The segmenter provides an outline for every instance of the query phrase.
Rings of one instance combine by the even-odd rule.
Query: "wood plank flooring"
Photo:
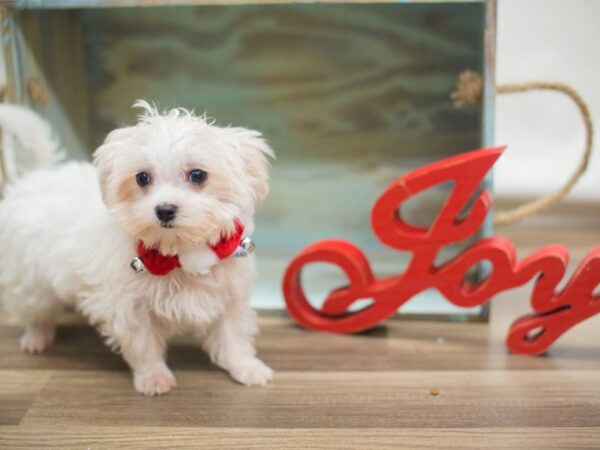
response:
[[[54,347],[43,355],[25,355],[17,348],[21,329],[5,317],[0,317],[0,448],[53,448],[68,449],[157,448],[296,449],[415,448],[600,449],[600,317],[593,318],[566,334],[546,356],[536,358],[506,354],[503,341],[505,331],[512,320],[528,310],[529,286],[498,296],[492,304],[492,323],[451,323],[393,320],[369,332],[352,336],[331,335],[304,331],[283,315],[261,314],[260,356],[276,370],[275,383],[265,388],[246,388],[233,383],[226,374],[211,365],[196,343],[188,339],[178,339],[169,350],[169,363],[178,380],[178,389],[163,398],[146,398],[134,393],[126,365],[103,345],[95,331],[75,316],[65,315]],[[518,227],[512,230],[523,256],[550,236],[571,247],[575,260],[600,240],[600,228],[581,230],[571,228],[528,230]]]

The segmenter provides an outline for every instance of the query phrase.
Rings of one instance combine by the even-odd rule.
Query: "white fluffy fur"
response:
[[[33,111],[25,107],[7,104],[0,104],[0,128],[2,132],[1,146],[6,166],[6,171],[10,179],[16,178],[25,172],[34,168],[51,166],[63,157],[63,152],[48,123]],[[0,183],[8,180],[3,180],[0,172]]]
[[[165,363],[166,342],[175,334],[190,333],[203,337],[203,346],[214,363],[228,371],[235,380],[246,385],[265,385],[272,377],[272,370],[256,357],[253,338],[257,331],[255,315],[249,305],[249,293],[255,278],[254,256],[208,262],[208,274],[201,276],[178,269],[163,277],[134,272],[128,267],[139,239],[167,254],[194,254],[217,242],[222,234],[233,231],[235,217],[242,217],[249,226],[255,203],[265,197],[268,191],[268,157],[274,154],[257,132],[240,128],[222,128],[183,109],[174,109],[161,113],[145,102],[137,102],[144,112],[135,126],[116,129],[94,154],[95,167],[86,163],[70,162],[51,168],[40,168],[30,172],[10,185],[0,206],[0,249],[0,293],[6,308],[28,327],[22,339],[22,348],[33,353],[44,350],[53,340],[53,317],[66,304],[72,304],[94,324],[112,347],[119,350],[132,369],[135,389],[147,395],[165,394],[175,386],[175,379]],[[154,208],[160,202],[176,203],[178,211],[173,228],[162,228],[156,218]],[[186,178],[187,171],[199,167],[209,174],[203,186],[192,185]],[[152,174],[152,183],[143,189],[136,185],[135,176],[140,170]],[[18,122],[23,129],[43,129],[37,119]],[[53,151],[41,161],[55,161],[54,146],[36,151]]]

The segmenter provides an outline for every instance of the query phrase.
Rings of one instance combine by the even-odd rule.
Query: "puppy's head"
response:
[[[204,117],[197,117],[187,110],[178,108],[161,113],[154,107],[143,101],[138,101],[134,106],[143,108],[144,112],[135,126],[117,129],[110,133],[103,144],[94,152],[94,162],[98,169],[100,188],[104,202],[123,227],[132,235],[142,240],[146,246],[157,248],[164,254],[175,254],[200,244],[214,244],[224,235],[234,231],[236,217],[243,211],[252,213],[256,202],[262,200],[268,193],[268,157],[273,157],[273,152],[258,132],[242,128],[225,128],[216,126]]]

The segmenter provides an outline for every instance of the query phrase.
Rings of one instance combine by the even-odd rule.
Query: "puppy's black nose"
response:
[[[177,206],[173,204],[165,204],[167,203],[156,206],[155,211],[156,215],[161,222],[166,223],[173,221],[176,215],[177,210]]]

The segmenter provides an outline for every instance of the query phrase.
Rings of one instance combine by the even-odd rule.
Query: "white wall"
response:
[[[556,80],[571,84],[589,104],[595,124],[598,128],[598,143],[600,136],[600,0],[498,0],[497,51],[497,84],[534,80]],[[583,148],[583,126],[576,108],[568,98],[553,93],[500,95],[497,99],[497,119],[496,142],[510,146],[496,166],[495,188],[498,195],[537,195],[550,191],[563,182],[576,165]],[[600,146],[596,144],[591,166],[569,198],[600,201]]]

